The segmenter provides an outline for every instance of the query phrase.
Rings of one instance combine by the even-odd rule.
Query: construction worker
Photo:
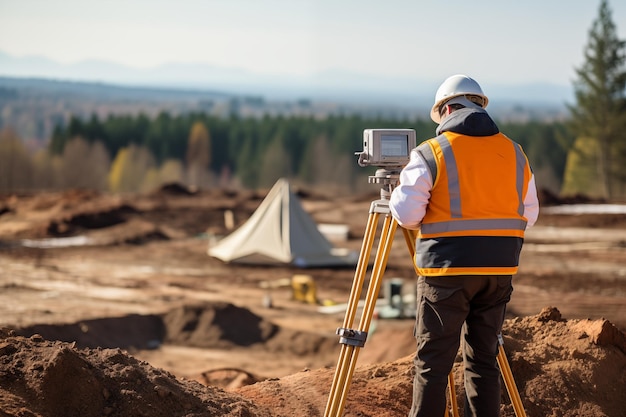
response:
[[[414,331],[417,341],[413,401],[410,416],[442,417],[445,412],[447,383],[461,340],[464,368],[466,397],[464,416],[489,417],[500,416],[500,374],[497,365],[498,341],[505,315],[505,309],[512,292],[512,276],[516,273],[525,230],[536,222],[539,209],[534,177],[523,149],[502,133],[485,109],[489,101],[477,81],[465,75],[453,75],[445,80],[437,90],[430,116],[438,125],[435,138],[427,140],[412,150],[409,163],[401,170],[399,185],[394,189],[390,198],[390,211],[401,227],[418,230],[415,256],[418,278],[416,323]]]

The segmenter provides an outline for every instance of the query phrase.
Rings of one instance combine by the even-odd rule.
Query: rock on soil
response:
[[[140,361],[120,349],[78,349],[74,344],[45,340],[40,336],[23,337],[4,329],[0,334],[0,416],[68,416],[142,416],[146,417],[201,416],[291,417],[323,415],[334,372],[331,368],[307,370],[281,378],[271,379],[228,391],[177,378],[171,374]],[[626,335],[606,320],[565,320],[556,308],[546,308],[539,315],[507,320],[504,329],[504,345],[514,378],[528,417],[621,417],[626,415],[626,398],[623,393],[626,382]],[[347,397],[345,416],[405,416],[409,410],[413,377],[412,358],[408,356],[393,362],[357,366]],[[515,413],[503,387],[502,400],[502,417],[513,417]],[[460,359],[455,366],[456,390],[460,404],[463,400]]]

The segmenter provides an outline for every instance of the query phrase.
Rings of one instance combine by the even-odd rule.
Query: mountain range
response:
[[[320,72],[312,76],[300,76],[285,74],[262,74],[236,68],[226,68],[200,63],[170,63],[149,69],[137,69],[106,61],[88,60],[70,64],[63,64],[42,56],[17,57],[0,51],[0,76],[24,78],[40,78],[69,81],[106,83],[122,86],[218,91],[229,94],[261,96],[268,100],[297,100],[302,99],[347,102],[354,102],[412,108],[422,108],[430,105],[438,83],[418,78],[391,78],[336,70]],[[565,109],[565,104],[573,101],[572,85],[564,84],[540,83],[490,85],[489,95],[492,106],[509,107],[520,106],[527,107],[545,107],[554,110]]]

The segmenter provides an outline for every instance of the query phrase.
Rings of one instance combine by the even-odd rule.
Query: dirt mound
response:
[[[227,233],[224,223],[224,211],[232,211],[237,225],[242,224],[258,206],[264,195],[250,192],[237,193],[219,189],[202,191],[190,189],[178,184],[169,184],[152,193],[144,195],[115,195],[90,191],[73,190],[57,193],[40,193],[0,197],[0,244],[15,244],[24,239],[42,239],[75,237],[79,236],[89,238],[85,244],[103,246],[128,243],[138,244],[156,240],[182,238],[203,233],[209,228],[220,234]]]
[[[248,346],[266,341],[275,335],[278,330],[277,326],[265,320],[246,309],[227,303],[214,303],[208,304],[202,304],[181,306],[164,315],[164,321],[167,332],[165,340],[168,343],[199,347],[222,348],[229,348],[235,346]]]
[[[174,182],[162,185],[159,189],[152,193],[156,196],[171,196],[169,195],[178,196],[192,196],[197,194],[198,190],[192,187],[189,187],[183,184]]]
[[[119,416],[270,416],[271,414],[238,395],[207,387],[193,381],[178,380],[172,375],[135,359],[118,349],[91,349],[77,350],[73,344],[47,341],[38,336],[27,338],[16,336],[6,331],[0,331],[0,416],[78,416],[82,417]]]
[[[536,316],[509,320],[504,330],[505,348],[510,357],[511,367],[529,416],[568,416],[609,417],[626,415],[626,398],[623,393],[626,382],[626,335],[606,320],[564,320],[556,308],[547,308]]]
[[[164,315],[163,319],[166,330],[165,343],[206,348],[215,348],[230,349],[239,347],[260,349],[278,354],[285,353],[300,355],[319,355],[326,356],[335,355],[337,351],[337,339],[334,335],[328,336],[306,331],[300,331],[283,328],[253,313],[249,310],[226,302],[222,303],[217,302],[182,306],[171,311]]]
[[[234,387],[255,381],[255,376],[238,369],[224,369],[207,376],[215,380],[222,378],[232,384],[228,392],[191,381],[177,379],[169,373],[139,361],[119,349],[78,349],[74,344],[47,341],[36,335],[27,339],[7,330],[0,332],[0,408],[2,416],[187,416],[245,416],[249,417],[282,416],[322,416],[325,407],[334,372],[332,368],[307,370],[281,378],[270,379],[239,388]],[[564,320],[556,309],[549,307],[536,316],[507,320],[504,329],[504,346],[528,417],[556,416],[623,417],[626,404],[622,389],[626,384],[626,336],[606,320]],[[411,355],[392,362],[357,366],[347,399],[345,416],[405,416],[410,406],[413,372]],[[502,401],[502,417],[514,417],[514,412],[503,388]],[[455,367],[458,399],[461,404],[463,398],[459,360]]]

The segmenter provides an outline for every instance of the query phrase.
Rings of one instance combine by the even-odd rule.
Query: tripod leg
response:
[[[356,315],[358,309],[358,305],[364,284],[364,280],[372,250],[376,232],[376,227],[378,223],[380,215],[379,213],[372,213],[368,216],[368,220],[356,270],[346,313],[343,324],[343,328],[349,328],[353,326]]]
[[[388,214],[384,219],[380,237],[379,246],[372,269],[371,275],[359,326],[357,330],[367,332],[370,326],[382,281],[382,277],[384,273],[397,223]],[[349,365],[348,376],[345,382],[342,399],[339,409],[341,411],[344,409],[345,399],[350,386],[360,350],[360,347],[355,347]]]
[[[364,284],[364,279],[375,238],[376,230],[380,214],[372,211],[369,216],[361,248],[349,299],[342,327],[347,329],[352,328],[358,308],[358,304]],[[349,362],[354,350],[354,346],[342,344],[339,359],[336,367],[333,381],[325,412],[324,417],[328,417],[338,415],[342,401],[340,396],[346,382]]]
[[[451,371],[448,376],[448,387],[450,403],[451,408],[453,417],[459,417],[458,404],[456,395],[455,386],[454,376],[452,372],[453,371]]]
[[[515,382],[507,359],[504,351],[502,334],[498,336],[499,344],[497,359],[504,381],[516,415],[518,417],[527,417]]]
[[[381,278],[384,272],[394,234],[398,224],[387,214],[384,221],[378,249],[374,263],[359,327],[355,333],[366,335],[372,319],[381,284]],[[354,343],[350,340],[343,342],[339,363],[335,372],[335,378],[331,387],[331,392],[324,417],[338,417],[342,415],[348,390],[351,383],[359,352],[365,341],[364,338],[361,343]],[[360,289],[364,283],[360,274],[365,272],[368,259],[364,256],[367,251],[363,251],[358,264],[364,264],[364,268],[359,267],[353,287],[358,283],[359,289],[352,291],[360,296]],[[375,220],[368,221],[368,236],[364,239],[364,243],[374,236],[375,232],[374,222],[379,218],[375,216]],[[351,322],[355,315],[351,312],[347,312],[345,324],[351,325]],[[351,297],[351,301],[354,301],[354,306],[358,306],[358,297]]]
[[[386,215],[384,220],[379,243],[379,247],[376,256],[372,269],[372,273],[368,290],[365,301],[365,304],[359,328],[366,330],[369,328],[374,312],[376,301],[378,297],[382,281],[382,277],[385,271],[393,239],[397,227],[397,223],[390,215]]]

